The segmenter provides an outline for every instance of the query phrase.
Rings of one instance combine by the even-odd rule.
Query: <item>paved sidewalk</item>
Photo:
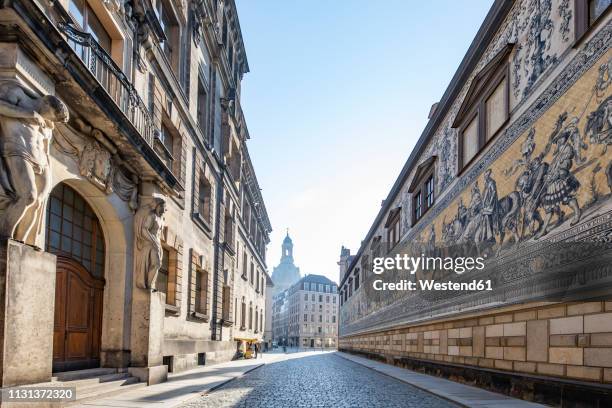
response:
[[[226,383],[266,364],[284,359],[291,358],[291,354],[273,353],[264,353],[262,358],[232,361],[181,372],[174,374],[170,374],[167,382],[126,392],[112,397],[81,403],[80,407],[156,407],[165,408],[174,407],[200,395],[212,391]]]
[[[379,372],[453,402],[467,407],[482,408],[488,407],[495,408],[527,408],[544,407],[544,405],[529,402],[492,392],[479,388],[432,376],[415,372],[411,370],[375,361],[365,358],[342,352],[338,352],[337,355],[346,359],[367,367],[375,371]]]

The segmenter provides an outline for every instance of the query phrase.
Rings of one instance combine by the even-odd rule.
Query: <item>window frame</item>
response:
[[[209,276],[208,271],[198,266],[196,269],[195,296],[196,294],[194,309],[196,313],[204,316],[208,316],[208,303],[209,295],[208,291],[209,281]]]
[[[205,78],[204,79],[200,68],[198,72],[198,84],[196,108],[197,110],[197,123],[204,136],[205,141],[209,141],[208,133],[210,112],[210,88]]]
[[[96,13],[87,0],[68,0],[68,13],[79,29],[93,37],[98,45],[110,56],[112,54],[113,38]],[[104,40],[108,41],[108,47],[101,43],[99,33],[90,25],[90,14],[93,14],[93,18],[102,30],[105,36]],[[70,10],[70,3],[74,3],[78,7],[77,3],[81,3],[82,7],[82,14],[83,21],[77,21],[77,17]]]
[[[212,194],[213,189],[212,184],[205,175],[202,169],[198,182],[197,207],[196,212],[201,221],[203,221],[209,229],[212,222],[212,215],[213,211],[212,204],[213,203]]]
[[[165,38],[160,47],[163,55],[172,69],[178,72],[181,64],[181,42],[182,28],[180,20],[172,6],[172,2],[168,0],[157,0],[153,6],[155,15]]]
[[[412,225],[415,225],[419,220],[423,218],[427,211],[435,205],[437,196],[436,191],[435,165],[432,164],[421,176],[416,184],[416,187],[411,191],[412,197],[412,209],[411,214],[412,220]],[[433,202],[429,205],[427,198],[427,187],[430,180],[433,184],[433,188],[432,192],[433,198]],[[420,214],[416,215],[416,201],[419,196],[421,200],[420,207]]]
[[[460,174],[474,162],[479,157],[481,153],[498,135],[509,119],[509,104],[510,93],[509,86],[510,82],[509,77],[509,65],[507,62],[500,71],[496,73],[494,79],[481,92],[466,118],[462,121],[458,131],[458,173]],[[505,79],[504,96],[504,102],[505,116],[497,130],[491,135],[487,135],[487,112],[486,103],[490,96],[496,91],[498,87]],[[464,147],[464,132],[476,117],[477,119],[477,136],[478,144],[475,154],[465,162],[463,157]]]
[[[397,207],[390,211],[386,222],[384,226],[386,230],[387,240],[387,252],[391,251],[400,241],[401,237],[400,221],[401,217],[401,213],[402,207]],[[349,285],[349,297],[352,296],[353,287],[352,282]],[[352,281],[352,278],[349,280]]]
[[[594,21],[590,21],[590,0],[574,0],[574,23],[575,37],[573,47],[575,47],[580,44],[582,40],[599,24],[612,9],[612,4],[607,7]]]
[[[513,41],[502,47],[499,51],[474,77],[459,109],[451,125],[452,129],[457,129],[457,162],[458,170],[456,176],[460,176],[480,155],[487,145],[492,142],[503,129],[510,119],[510,56],[515,45]],[[486,137],[486,102],[499,85],[505,79],[505,96],[504,100],[505,118],[501,121],[497,130],[490,136]],[[477,152],[466,163],[463,159],[464,147],[464,131],[474,118],[475,115],[479,115],[477,123],[478,141]]]

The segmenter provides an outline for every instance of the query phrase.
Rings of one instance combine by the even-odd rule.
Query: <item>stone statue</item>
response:
[[[37,230],[41,226],[45,203],[50,191],[49,150],[52,130],[55,122],[67,122],[70,115],[66,106],[58,97],[50,95],[40,97],[14,80],[0,81],[0,237],[10,238],[33,245]]]
[[[156,290],[155,285],[157,274],[161,265],[162,253],[161,241],[162,219],[165,212],[165,200],[156,196],[151,202],[141,205],[134,217],[135,239],[136,238],[134,259],[136,286],[142,289],[149,289]]]

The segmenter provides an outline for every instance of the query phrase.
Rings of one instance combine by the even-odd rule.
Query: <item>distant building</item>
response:
[[[307,275],[288,289],[281,292],[274,296],[272,311],[274,338],[279,344],[291,346],[325,348],[333,348],[337,347],[338,310],[339,304],[337,285],[329,279],[321,275]]]
[[[343,246],[342,246],[341,250],[340,259],[338,263],[339,267],[339,281],[342,281],[343,278],[350,265],[350,264],[354,257],[350,252],[350,249]]]
[[[287,231],[287,234],[282,245],[282,256],[279,265],[275,267],[272,274],[272,279],[274,284],[273,295],[287,289],[297,282],[301,278],[299,268],[295,266],[293,256],[293,243]]]

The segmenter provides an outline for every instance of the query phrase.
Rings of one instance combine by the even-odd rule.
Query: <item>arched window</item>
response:
[[[96,278],[102,278],[104,274],[105,246],[103,234],[97,217],[91,208],[77,192],[67,185],[61,183],[53,189],[50,195],[47,216],[47,226],[46,251],[76,260]]]

